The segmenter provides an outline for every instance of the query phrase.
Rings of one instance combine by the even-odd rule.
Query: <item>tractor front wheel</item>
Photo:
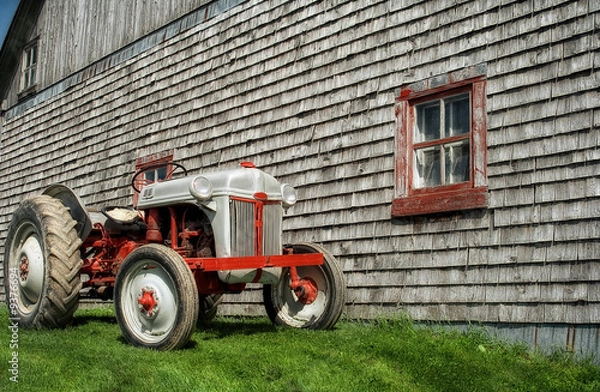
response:
[[[81,242],[76,230],[76,222],[72,218],[67,208],[58,200],[46,195],[41,195],[24,200],[14,214],[8,229],[5,245],[4,264],[4,282],[6,298],[9,308],[9,317],[19,320],[19,326],[26,328],[63,327],[69,323],[78,306],[79,292],[82,286],[79,273],[82,262],[80,256],[80,246]]]
[[[137,248],[127,256],[120,267],[116,278],[114,299],[117,321],[126,340],[135,346],[161,350],[168,350],[181,348],[187,343],[195,328],[199,307],[197,290],[193,274],[181,256],[170,248],[156,244],[149,244]]]
[[[289,269],[285,271],[278,283],[271,285],[264,285],[263,292],[264,306],[271,321],[277,325],[284,325],[298,328],[315,329],[331,329],[341,316],[345,300],[346,291],[343,273],[334,256],[322,247],[312,243],[301,243],[293,245],[294,254],[319,253],[324,254],[324,264],[315,266],[305,266],[296,268],[299,280],[302,284],[302,294],[297,290],[291,290],[291,276]]]

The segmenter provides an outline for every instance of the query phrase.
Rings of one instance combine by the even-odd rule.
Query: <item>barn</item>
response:
[[[132,204],[131,176],[140,162],[178,161],[194,173],[233,167],[246,160],[296,188],[301,201],[289,210],[284,222],[285,240],[320,242],[340,260],[347,282],[346,318],[374,318],[404,312],[417,321],[431,321],[461,327],[477,322],[507,338],[522,340],[539,347],[563,347],[585,354],[600,355],[600,2],[556,0],[403,0],[274,1],[260,0],[128,0],[103,2],[72,0],[21,1],[0,54],[0,92],[2,101],[0,123],[0,256],[11,215],[21,200],[58,181],[72,188],[90,208]],[[258,288],[227,298],[219,310],[224,314],[264,314]]]

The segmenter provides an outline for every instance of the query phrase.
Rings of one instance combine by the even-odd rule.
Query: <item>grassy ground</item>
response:
[[[464,334],[427,328],[415,329],[410,321],[402,319],[375,323],[340,322],[333,331],[308,331],[273,327],[266,318],[219,318],[205,327],[198,327],[186,349],[172,352],[157,352],[131,347],[122,340],[112,309],[78,310],[74,325],[62,330],[18,331],[16,337],[7,327],[0,329],[0,350],[3,366],[0,379],[1,391],[261,391],[544,391],[600,391],[600,369],[587,361],[574,361],[568,353],[556,353],[551,356],[532,354],[523,347],[502,345],[476,330]],[[18,383],[11,381],[13,352],[18,352]],[[0,310],[0,323],[8,326],[8,312],[4,305]],[[17,337],[19,348],[11,347]]]

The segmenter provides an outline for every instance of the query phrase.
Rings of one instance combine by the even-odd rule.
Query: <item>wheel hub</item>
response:
[[[27,256],[26,255],[22,255],[21,257],[19,266],[20,274],[21,281],[26,281],[29,275],[29,260]]]
[[[146,316],[151,317],[155,316],[158,311],[158,300],[155,294],[155,290],[149,287],[141,288],[141,295],[137,299],[139,308],[141,313]]]
[[[298,300],[304,304],[309,304],[313,303],[316,299],[318,295],[318,288],[316,282],[310,278],[304,278],[298,281],[298,285],[294,288],[294,292],[298,298]]]
[[[38,302],[42,293],[44,287],[45,263],[43,249],[37,237],[33,235],[29,235],[23,242],[19,250],[15,259],[15,267],[18,272],[20,293],[24,302],[24,306],[29,306]]]

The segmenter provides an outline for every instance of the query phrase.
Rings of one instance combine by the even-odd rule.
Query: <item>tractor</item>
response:
[[[135,346],[159,350],[178,349],[186,345],[200,321],[209,321],[215,316],[223,294],[243,292],[249,284],[261,284],[264,306],[269,319],[276,325],[313,329],[331,329],[340,318],[345,301],[346,290],[343,273],[334,256],[320,245],[307,242],[284,244],[282,240],[282,219],[285,211],[296,203],[297,197],[293,187],[256,168],[251,162],[242,162],[239,167],[190,176],[182,164],[171,162],[141,167],[133,176],[134,206],[107,206],[99,210],[88,209],[74,192],[65,185],[52,184],[40,194],[23,200],[13,215],[7,231],[3,266],[6,298],[10,317],[18,321],[22,328],[61,328],[70,323],[83,295],[113,301],[116,318],[125,340]]]

